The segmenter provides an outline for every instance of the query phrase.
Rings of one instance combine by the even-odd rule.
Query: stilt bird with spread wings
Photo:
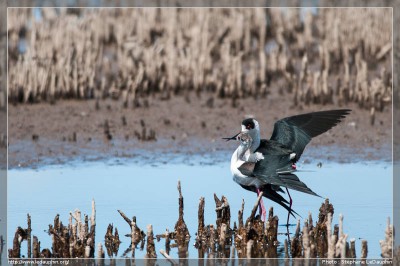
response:
[[[315,137],[327,131],[335,126],[343,120],[352,110],[346,109],[342,109],[307,113],[289,117],[279,120],[275,123],[273,132],[270,139],[261,139],[259,123],[254,118],[249,118],[242,121],[241,132],[232,137],[223,139],[230,140],[238,140],[242,142],[232,155],[231,162],[231,170],[234,181],[247,190],[255,192],[259,195],[263,191],[263,196],[277,203],[288,210],[288,223],[290,215],[298,214],[292,208],[292,199],[289,193],[289,188],[295,190],[317,196],[319,196],[309,188],[293,173],[296,172],[296,163],[300,158],[307,144]],[[260,214],[265,221],[266,211],[261,199],[260,206]],[[289,197],[289,202],[278,193],[284,193],[282,187],[286,189]],[[244,143],[242,140],[244,132],[251,140]],[[243,156],[247,149],[248,155]],[[246,160],[246,157],[252,159]]]

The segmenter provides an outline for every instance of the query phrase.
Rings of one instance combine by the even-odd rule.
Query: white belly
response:
[[[241,160],[238,155],[238,151],[239,147],[238,147],[233,154],[231,158],[231,163],[230,168],[233,178],[233,180],[237,183],[241,185],[250,186],[254,186],[258,188],[265,184],[258,178],[243,175],[238,169],[245,161]]]

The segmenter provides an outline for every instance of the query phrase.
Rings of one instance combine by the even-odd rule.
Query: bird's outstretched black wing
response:
[[[305,148],[312,138],[317,136],[327,131],[338,124],[344,117],[352,111],[349,109],[341,109],[339,110],[334,110],[315,112],[298,115],[289,117],[279,120],[275,123],[273,132],[270,140],[278,142],[296,153],[296,161],[299,159]]]

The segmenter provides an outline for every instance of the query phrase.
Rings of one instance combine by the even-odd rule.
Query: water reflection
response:
[[[147,249],[140,244],[134,249],[129,251],[131,243],[131,228],[126,227],[126,222],[116,210],[122,210],[130,217],[137,216],[137,227],[144,229],[152,223],[155,237],[159,237],[160,241],[153,241],[157,255],[162,248],[173,260],[188,256],[192,258],[216,258],[247,257],[246,252],[241,248],[233,248],[231,242],[220,242],[217,238],[208,248],[206,244],[197,249],[195,246],[199,223],[199,198],[204,197],[204,218],[203,226],[208,235],[221,231],[221,224],[227,224],[227,236],[233,228],[241,223],[235,214],[229,219],[225,216],[228,212],[218,208],[214,193],[225,197],[217,197],[221,204],[228,199],[230,211],[234,214],[241,210],[244,198],[244,217],[249,217],[256,195],[242,189],[231,180],[228,164],[206,165],[191,165],[175,164],[152,166],[132,164],[128,161],[121,165],[111,165],[104,163],[95,163],[71,166],[66,165],[46,167],[35,170],[13,170],[9,171],[8,198],[9,209],[8,228],[8,240],[10,244],[17,226],[25,227],[27,212],[32,216],[32,234],[37,236],[43,248],[51,248],[51,238],[43,231],[58,212],[62,221],[68,221],[70,211],[79,208],[84,213],[91,213],[90,203],[93,197],[97,205],[96,218],[96,243],[105,243],[104,236],[109,224],[118,229],[121,252],[119,256],[130,256],[129,252],[135,252],[135,258],[145,258]],[[338,213],[344,214],[344,229],[350,238],[355,238],[358,251],[360,249],[361,239],[368,239],[369,258],[380,258],[379,240],[384,238],[385,222],[392,212],[392,167],[387,163],[365,163],[339,164],[324,161],[322,169],[306,163],[298,170],[305,170],[309,172],[299,172],[299,177],[311,188],[322,196],[329,197],[335,208],[333,224],[338,223]],[[180,216],[178,196],[176,185],[178,179],[181,179],[184,202],[184,221],[191,235],[190,242],[186,238],[176,241],[168,228],[173,228]],[[305,218],[310,210],[316,216],[323,199],[295,192],[291,195],[295,199],[293,208]],[[277,237],[279,242],[278,251],[270,250],[268,255],[281,257],[285,256],[283,246],[286,228],[278,225]],[[287,211],[268,201],[266,205],[274,207],[274,213],[279,217],[286,217]],[[22,246],[21,253],[26,254],[26,246]],[[294,228],[290,228],[293,235]]]

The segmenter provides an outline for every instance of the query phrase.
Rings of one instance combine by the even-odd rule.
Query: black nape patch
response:
[[[248,118],[242,121],[242,126],[243,124],[246,128],[247,129],[254,129],[255,127],[254,119],[252,118]]]

